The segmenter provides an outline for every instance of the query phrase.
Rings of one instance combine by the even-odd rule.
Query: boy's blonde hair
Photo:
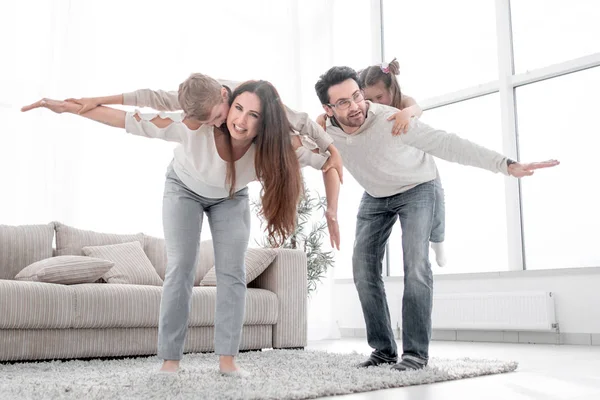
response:
[[[180,84],[178,92],[178,101],[187,118],[189,118],[201,121],[209,120],[213,107],[219,104],[223,101],[221,94],[221,86],[218,81],[206,75],[199,73],[193,73],[184,82]]]

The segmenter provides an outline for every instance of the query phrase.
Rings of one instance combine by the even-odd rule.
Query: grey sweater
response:
[[[387,121],[388,117],[396,113],[397,109],[383,105],[367,102],[368,108],[367,117],[363,125],[354,134],[347,134],[340,128],[328,122],[327,131],[331,136],[344,161],[344,165],[367,193],[374,197],[386,197],[404,192],[420,184],[436,178],[437,170],[433,156],[449,161],[502,173],[508,176],[507,165],[507,157],[450,133],[430,127],[417,119],[413,119],[407,133],[397,136],[392,135],[393,120]]]

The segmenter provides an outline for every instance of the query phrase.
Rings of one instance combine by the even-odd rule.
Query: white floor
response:
[[[450,358],[461,357],[505,359],[519,361],[519,366],[516,372],[440,383],[332,397],[336,400],[388,400],[444,400],[448,399],[471,400],[523,400],[527,399],[562,400],[600,400],[600,346],[543,345],[488,343],[453,342],[433,341],[430,347],[430,357]],[[310,342],[308,348],[336,352],[358,352],[368,355],[371,350],[364,339],[347,339]]]

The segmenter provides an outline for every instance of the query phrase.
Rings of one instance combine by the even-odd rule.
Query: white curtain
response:
[[[141,88],[174,89],[192,72],[203,72],[214,77],[237,80],[266,79],[275,85],[285,103],[315,117],[322,111],[313,87],[319,75],[337,63],[363,67],[372,61],[369,17],[370,1],[354,0],[302,1],[296,0],[210,1],[131,1],[19,0],[5,3],[0,31],[4,59],[0,65],[0,180],[3,184],[0,199],[0,223],[13,225],[45,223],[56,220],[84,229],[121,233],[141,232],[162,237],[161,207],[165,170],[172,156],[173,144],[138,137],[73,115],[56,115],[44,109],[21,114],[20,107],[43,97],[59,98],[110,95]],[[329,277],[310,301],[311,309],[311,338],[331,337],[335,321],[330,314],[331,282]],[[321,186],[319,173],[307,175],[307,184]],[[343,237],[345,250],[351,250],[352,237]],[[253,236],[261,236],[256,218],[253,222]],[[253,195],[257,197],[259,187],[251,187]],[[211,236],[205,224],[203,238]]]

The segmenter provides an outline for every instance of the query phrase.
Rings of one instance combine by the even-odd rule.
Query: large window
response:
[[[383,0],[384,56],[387,62],[396,56],[400,64],[400,82],[405,92],[419,99],[423,99],[481,84],[497,79],[497,62],[495,12],[495,3],[491,0],[464,0],[450,1],[428,0],[417,1],[395,0]]]
[[[446,214],[446,236],[445,245],[447,249],[448,265],[444,268],[439,268],[435,262],[434,252],[431,252],[431,262],[434,272],[448,273],[481,272],[507,270],[507,241],[506,210],[504,180],[501,175],[478,169],[436,159],[445,192]],[[421,118],[423,122],[436,128],[457,134],[463,138],[500,152],[502,148],[502,141],[500,125],[499,98],[498,93],[426,111]],[[403,275],[401,239],[401,230],[398,223],[390,240],[390,275]]]
[[[595,53],[600,50],[598,38],[600,38],[600,3],[596,0],[572,0],[568,2],[560,0],[519,0],[510,2],[513,36],[513,43],[516,72],[520,73]]]
[[[420,2],[383,0],[383,57],[387,62],[396,55],[401,63],[400,82],[404,92],[416,98],[426,108],[422,120],[437,128],[453,132],[482,145],[526,162],[557,158],[563,163],[552,170],[539,171],[517,183],[488,172],[439,161],[438,165],[446,194],[446,245],[449,265],[444,269],[437,268],[432,251],[431,258],[434,273],[451,273],[600,266],[599,235],[600,215],[596,205],[600,192],[597,186],[595,156],[600,143],[597,94],[600,89],[600,29],[597,21],[600,17],[600,4],[593,0],[576,0],[567,4],[556,0],[518,0],[456,1],[428,0]],[[400,227],[397,223],[389,244],[389,275],[402,275],[403,271]]]
[[[600,122],[598,118],[600,103],[597,94],[600,90],[600,67],[517,88],[516,92],[517,98],[520,148],[522,160],[541,160],[549,158],[561,159],[561,165],[551,171],[538,171],[533,179],[522,180],[525,253],[527,269],[540,269],[574,267],[600,266],[600,211],[599,206],[600,192],[597,160],[600,147]]]

